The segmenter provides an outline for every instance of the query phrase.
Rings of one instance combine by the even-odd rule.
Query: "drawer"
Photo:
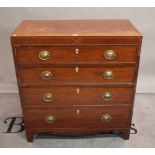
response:
[[[96,67],[91,68],[79,67],[66,67],[68,68],[63,67],[51,68],[53,67],[37,68],[33,67],[35,68],[20,68],[19,71],[20,83],[25,84],[36,85],[40,85],[44,84],[48,85],[53,84],[78,84],[82,83],[87,84],[97,84],[101,83],[105,84],[120,83],[134,83],[135,81],[135,74],[136,68],[132,67],[100,67],[94,68]]]
[[[94,108],[59,108],[55,109],[45,108],[40,109],[38,108],[27,108],[23,111],[25,111],[25,115],[27,127],[34,128],[64,128],[62,129],[69,128],[85,127],[88,128],[105,128],[103,129],[110,128],[124,128],[129,127],[129,121],[131,109],[130,107],[96,107]]]
[[[18,46],[16,56],[17,54],[17,62],[20,64],[35,64],[33,63],[42,64],[61,64],[80,63],[105,63],[109,63],[114,62],[112,63],[118,62],[122,63],[129,62],[136,62],[137,60],[137,53],[138,47],[134,46],[108,46],[103,47],[101,46],[97,47],[91,46],[93,47],[87,47],[82,46],[78,47],[63,47],[59,46],[61,47],[19,47]]]
[[[134,88],[114,88],[110,87],[106,88],[96,88],[74,87],[48,87],[44,88],[23,88],[21,89],[22,93],[22,97],[24,101],[24,105],[27,106],[63,106],[92,105],[92,106],[97,105],[131,105],[132,103]]]

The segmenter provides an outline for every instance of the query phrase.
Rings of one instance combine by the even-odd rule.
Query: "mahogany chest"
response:
[[[130,129],[132,118],[133,109],[136,86],[142,38],[141,34],[136,29],[128,20],[51,20],[41,21],[33,20],[31,21],[23,21],[11,36],[11,42],[12,46],[18,86],[26,130],[27,140],[31,142],[35,134],[46,133],[57,135],[78,136],[109,132],[121,132],[123,139],[129,139]]]

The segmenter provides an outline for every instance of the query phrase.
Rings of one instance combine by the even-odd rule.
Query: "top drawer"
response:
[[[61,47],[19,47],[18,46],[16,55],[17,57],[17,63],[20,64],[29,64],[31,65],[35,63],[36,64],[77,64],[77,63],[81,64],[98,63],[96,64],[115,63],[127,63],[125,62],[135,63],[137,59],[137,55],[138,47],[134,46],[100,46],[96,47],[92,46],[73,47],[63,47],[59,46]]]
[[[44,45],[48,46],[67,45],[122,45],[141,45],[142,37],[139,31],[133,26],[129,20],[118,20],[114,19],[114,20],[110,19],[106,20],[98,19],[100,20],[28,20],[22,21],[15,31],[12,33],[11,38],[11,43],[13,47],[24,46],[39,46]]]

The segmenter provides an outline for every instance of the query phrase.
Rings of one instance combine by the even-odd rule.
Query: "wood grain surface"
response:
[[[91,89],[87,87],[67,87],[58,86],[60,87],[56,87],[36,88],[26,88],[28,87],[22,88],[23,99],[24,101],[24,106],[36,106],[36,107],[40,106],[44,106],[59,107],[64,106],[62,107],[72,106],[74,107],[79,105],[82,106],[100,106],[127,105],[127,106],[132,105],[132,99],[134,91],[134,89],[132,88],[126,88],[126,89],[118,87],[116,88],[111,87],[105,88],[100,88],[92,87]],[[45,102],[43,99],[44,94],[48,92],[52,94],[54,98],[53,100],[49,102]],[[113,99],[109,100],[104,100],[103,97],[106,92],[112,93],[111,94]]]
[[[47,37],[54,36],[62,36],[60,37],[67,36],[141,36],[140,32],[130,23],[130,21],[123,19],[125,20],[43,20],[37,20],[23,21],[12,35],[13,36],[49,36]]]
[[[42,84],[50,85],[61,84],[76,85],[82,83],[91,85],[91,83],[94,84],[105,83],[109,84],[116,83],[134,83],[135,81],[135,74],[136,70],[135,67],[89,67],[79,67],[78,72],[76,72],[76,67],[51,67],[37,68],[39,67],[30,68],[26,67],[28,68],[20,68],[19,71],[20,80],[20,84],[35,85],[39,85],[37,84],[44,85]],[[41,73],[45,71],[48,71],[52,73],[52,75],[51,79],[47,80],[42,79],[41,74]],[[113,79],[105,79],[103,76],[104,72],[106,72],[107,71],[112,71],[114,74],[115,75]]]
[[[129,123],[130,109],[131,111],[130,107],[123,107],[119,106],[121,107],[106,107],[100,108],[102,107],[88,108],[80,108],[82,107],[76,108],[49,108],[26,108],[25,110],[27,125],[28,128],[61,128],[59,129],[66,128],[86,127],[89,128],[128,128],[130,124]],[[101,120],[101,116],[104,114],[109,114],[112,116],[112,120],[108,122],[105,122]],[[54,116],[56,120],[54,123],[50,124],[46,123],[45,120],[46,116]],[[77,114],[77,110],[79,110],[79,114]]]
[[[74,136],[94,134],[111,131],[116,132],[122,132],[122,137],[125,139],[129,139],[130,131],[137,80],[140,56],[142,37],[138,30],[127,20],[53,20],[39,21],[33,20],[31,21],[23,21],[11,35],[11,41],[18,86],[19,92],[26,130],[26,135],[29,142],[33,142],[33,135],[41,133],[49,133],[57,135],[61,135]],[[40,60],[38,56],[40,51],[45,50],[50,51],[51,59],[44,61]],[[114,50],[116,53],[116,58],[112,60],[106,60],[104,54],[106,50]],[[103,72],[111,70],[115,75],[113,79],[103,79]],[[46,103],[43,99],[43,95],[48,92],[52,94],[55,98],[50,102]],[[42,79],[41,74],[44,71],[49,71],[53,74],[50,80],[46,80]],[[101,121],[102,114],[111,114],[112,120],[108,122]],[[45,122],[45,118],[51,115],[57,119],[54,123],[50,124]],[[105,92],[110,92],[112,95],[112,99],[108,101],[103,100],[103,96]],[[77,49],[79,50],[78,54],[74,51]]]
[[[48,65],[55,64],[90,64],[95,63],[99,64],[116,63],[136,63],[137,59],[137,57],[138,47],[136,46],[69,46],[61,47],[57,46],[59,47],[19,47],[18,46],[16,56],[17,54],[17,63],[21,65],[25,64],[29,65],[40,64],[50,64]],[[107,50],[114,50],[116,54],[116,56],[113,60],[109,60],[105,59],[104,54]],[[43,60],[45,61],[39,59],[39,53],[42,51],[46,51],[50,52],[51,56],[51,58],[47,60]],[[79,49],[78,53],[76,53],[76,49]]]

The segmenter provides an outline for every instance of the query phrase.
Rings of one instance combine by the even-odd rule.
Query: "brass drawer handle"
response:
[[[111,100],[113,97],[111,93],[109,92],[105,92],[104,95],[102,95],[103,100],[108,101],[106,100]]]
[[[38,56],[40,60],[47,60],[51,58],[51,53],[49,51],[43,50],[44,51],[40,51]]]
[[[106,70],[103,74],[103,78],[106,79],[113,79],[115,76],[114,72],[109,70],[107,72]]]
[[[101,120],[104,122],[110,122],[112,120],[112,116],[110,114],[106,113],[107,114],[103,114],[101,117]]]
[[[105,51],[104,55],[105,59],[110,60],[111,60],[115,59],[116,55],[116,52],[113,50],[109,50]]]
[[[56,118],[55,117],[51,115],[52,116],[46,116],[45,118],[45,122],[49,124],[51,124],[55,122],[56,120]]]
[[[52,77],[52,73],[49,71],[43,71],[41,74],[42,79],[47,80],[51,79]]]
[[[43,96],[43,100],[46,102],[50,102],[53,101],[54,97],[51,93],[47,92],[49,93],[45,93]]]

